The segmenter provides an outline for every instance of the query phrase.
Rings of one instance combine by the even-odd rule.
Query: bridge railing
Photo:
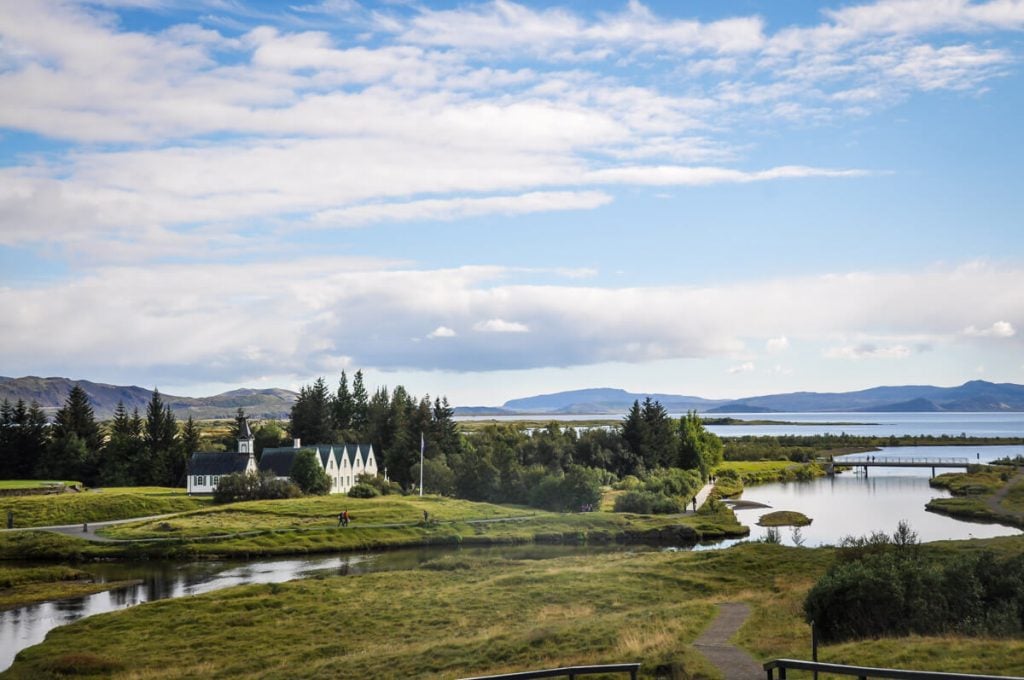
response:
[[[1002,676],[893,669],[846,665],[791,659],[778,659],[765,663],[763,667],[767,674],[767,680],[774,680],[774,671],[778,669],[778,680],[786,680],[786,669],[818,672],[839,675],[848,675],[863,679],[872,678],[890,678],[896,680],[1024,680],[1016,676]]]
[[[972,464],[970,459],[965,457],[938,457],[934,458],[920,457],[877,456],[861,456],[855,457],[846,456],[832,460],[836,465],[855,464],[875,464],[882,465],[886,464],[897,465],[903,464],[910,465],[932,465],[965,466]]]
[[[629,673],[631,680],[637,680],[640,663],[624,663],[620,664],[612,664],[581,666],[575,666],[493,675],[468,677],[461,680],[528,680],[536,678],[567,677],[572,680],[579,676],[585,675],[613,673]]]

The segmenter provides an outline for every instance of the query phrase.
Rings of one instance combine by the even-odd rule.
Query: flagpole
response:
[[[420,471],[419,490],[419,494],[422,498],[423,494],[423,468],[424,456],[425,442],[423,433],[421,431],[421,440],[420,463]]]

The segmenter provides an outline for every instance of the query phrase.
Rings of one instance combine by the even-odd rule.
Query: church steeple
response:
[[[254,437],[246,417],[242,416],[239,422],[238,447],[238,453],[254,454]]]

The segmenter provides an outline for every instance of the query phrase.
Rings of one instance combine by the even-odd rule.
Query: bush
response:
[[[213,499],[216,504],[254,500],[266,500],[290,498],[301,496],[303,492],[291,481],[278,479],[271,472],[266,472],[260,475],[238,473],[222,476],[219,481],[214,491]]]
[[[643,485],[640,479],[633,475],[627,475],[619,482],[615,486],[616,489],[630,491],[640,489]]]
[[[649,491],[630,491],[615,498],[614,509],[615,512],[628,512],[642,514],[653,514],[653,509],[655,504],[659,499],[658,495]]]
[[[832,642],[858,638],[955,633],[1000,636],[1019,636],[1024,628],[1024,555],[1001,560],[989,553],[965,555],[945,563],[920,551],[915,535],[904,522],[891,539],[883,534],[875,534],[866,539],[845,541],[849,545],[842,550],[858,550],[862,558],[837,562],[810,591],[803,606],[807,620],[813,621],[823,641]]]
[[[398,483],[386,480],[383,476],[374,475],[363,473],[356,477],[356,485],[362,484],[372,487],[377,491],[377,495],[385,495],[396,494],[401,495],[403,492],[401,487]]]
[[[650,474],[644,484],[646,490],[667,496],[691,497],[702,487],[702,481],[697,470],[685,470],[678,468],[656,469]]]
[[[373,486],[363,482],[361,482],[356,484],[349,490],[347,496],[355,498],[372,498],[380,495],[379,491]]]

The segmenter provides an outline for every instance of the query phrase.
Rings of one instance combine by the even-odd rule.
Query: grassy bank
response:
[[[719,677],[692,643],[712,618],[718,602],[741,601],[751,604],[754,615],[740,631],[739,642],[761,660],[780,656],[809,657],[809,633],[801,612],[802,598],[835,556],[831,550],[791,548],[760,544],[742,544],[726,551],[615,553],[537,560],[449,555],[427,564],[425,569],[342,577],[328,576],[280,584],[246,586],[181,600],[164,601],[92,618],[52,631],[44,644],[22,652],[8,675],[13,678],[45,678],[90,667],[109,677],[238,677],[275,678],[456,677],[567,665],[640,661],[643,677]],[[1020,675],[1024,670],[1024,645],[1020,641],[954,637],[864,641],[821,648],[822,660],[911,668]],[[984,542],[989,549],[1022,550],[1020,539]],[[957,551],[960,544],[927,549]],[[257,640],[281,640],[281,644],[252,644]],[[281,636],[281,621],[288,621],[287,635]]]
[[[0,610],[6,610],[46,601],[79,597],[124,586],[131,582],[120,582],[102,583],[94,582],[91,574],[80,569],[62,565],[60,566],[26,567],[0,566]]]
[[[716,496],[726,498],[739,495],[745,486],[766,483],[805,480],[826,475],[824,469],[814,463],[796,463],[785,460],[779,461],[725,461],[717,466],[714,472],[716,476],[715,487]]]
[[[441,544],[562,543],[594,543],[623,542],[677,544],[746,535],[749,529],[739,524],[731,510],[720,505],[690,516],[653,516],[604,512],[561,514],[513,506],[503,506],[431,496],[385,496],[368,499],[329,496],[275,501],[262,501],[213,507],[165,519],[112,527],[102,531],[106,536],[133,543],[90,543],[80,539],[39,532],[16,532],[0,534],[0,559],[23,558],[69,560],[103,557],[181,557],[279,555],[360,550],[378,548]],[[337,514],[347,509],[353,521],[348,528],[338,528]],[[430,523],[423,523],[423,510],[429,513]]]
[[[13,512],[15,527],[31,527],[114,520],[192,510],[206,507],[210,500],[187,496],[184,489],[177,489],[157,487],[124,487],[118,488],[89,490],[81,493],[68,493],[49,495],[6,497],[0,497],[0,518],[6,527],[7,512]]]
[[[1024,528],[1024,474],[1010,467],[994,466],[977,466],[964,473],[947,473],[933,478],[930,483],[933,487],[946,489],[953,494],[952,498],[933,499],[925,506],[931,511],[963,519],[997,523]]]

